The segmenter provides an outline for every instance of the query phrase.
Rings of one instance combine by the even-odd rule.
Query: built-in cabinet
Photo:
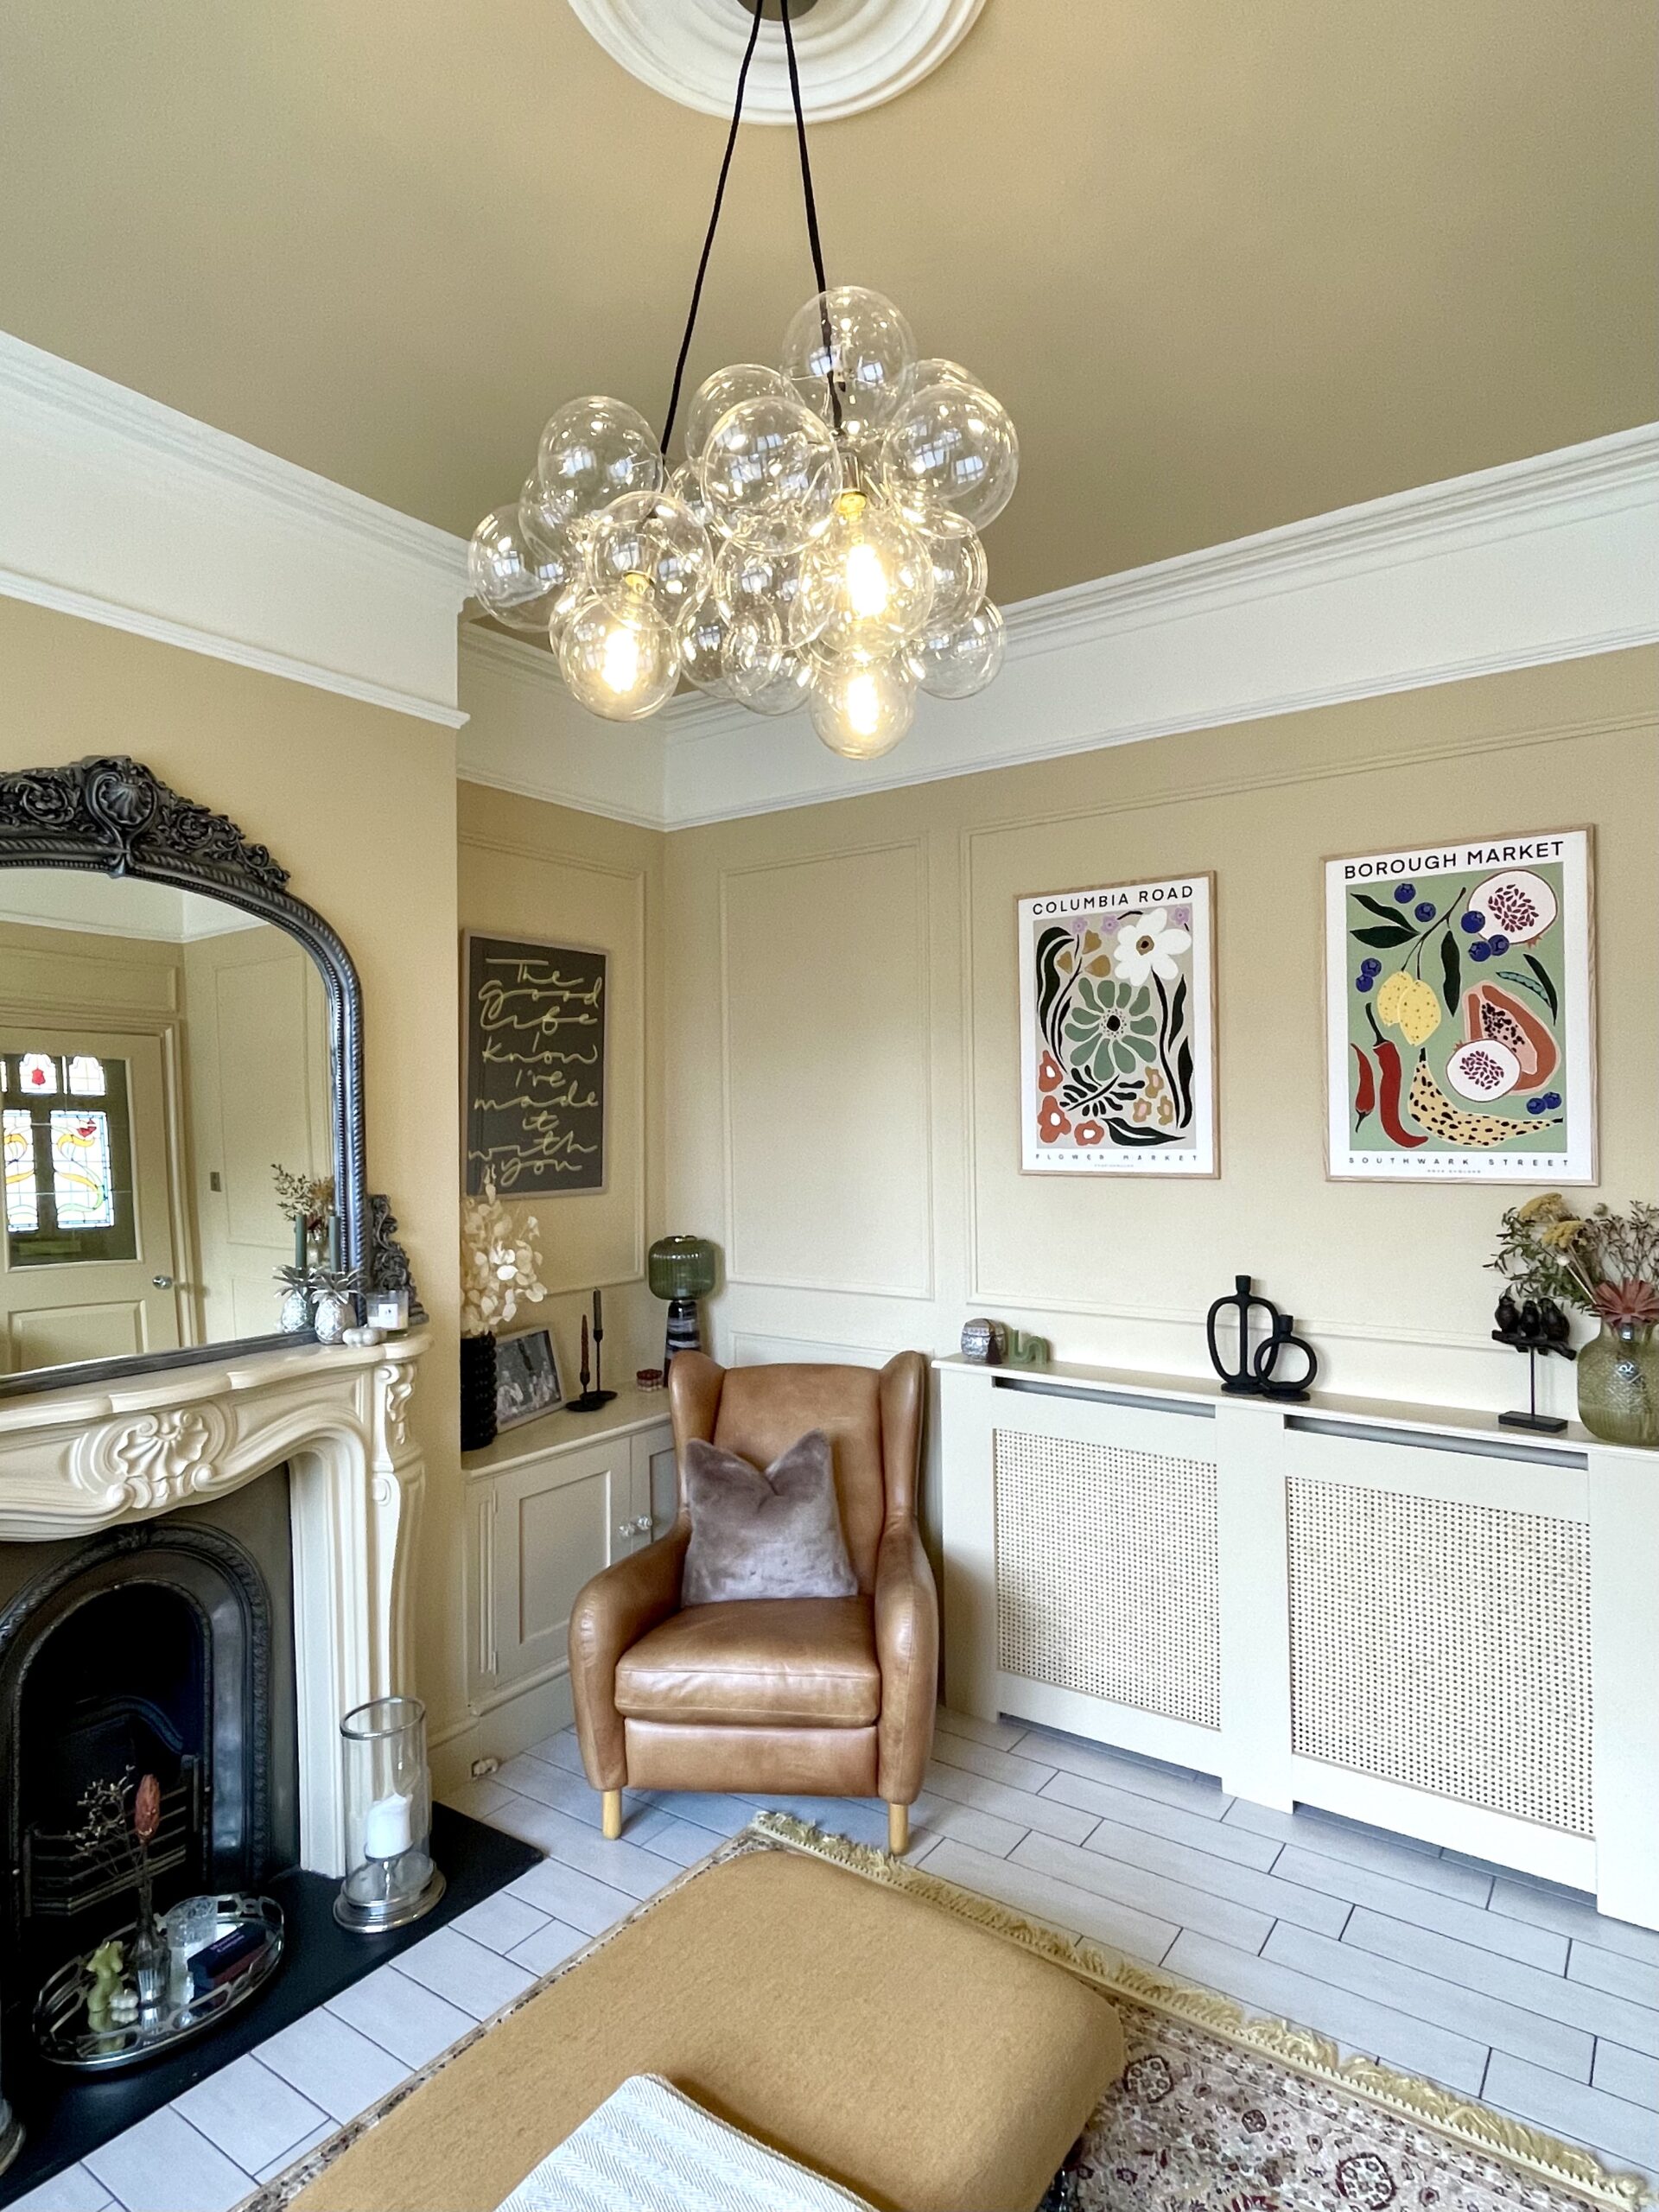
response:
[[[629,1391],[594,1414],[570,1414],[560,1409],[501,1434],[487,1450],[462,1456],[469,1494],[469,1562],[478,1643],[468,1658],[473,1710],[484,1716],[540,1692],[524,1728],[493,1732],[509,1750],[520,1734],[530,1739],[569,1718],[567,1635],[574,1599],[591,1575],[648,1543],[672,1522],[677,1500],[675,1459],[665,1394]]]

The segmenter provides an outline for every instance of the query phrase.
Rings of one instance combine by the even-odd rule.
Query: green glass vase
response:
[[[1651,1325],[1604,1322],[1599,1336],[1580,1352],[1577,1365],[1579,1415],[1582,1424],[1598,1437],[1611,1443],[1634,1446],[1659,1446],[1659,1351]]]

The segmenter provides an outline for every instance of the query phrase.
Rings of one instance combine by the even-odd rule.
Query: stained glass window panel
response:
[[[58,1069],[56,1060],[48,1055],[31,1052],[22,1055],[18,1062],[20,1086],[25,1094],[47,1095],[55,1093],[59,1088]]]
[[[58,1109],[51,1115],[51,1152],[57,1222],[60,1230],[92,1230],[112,1228],[116,1221],[108,1116],[102,1112]]]
[[[67,1086],[71,1096],[104,1096],[106,1087],[103,1062],[95,1057],[82,1055],[71,1058],[67,1064]]]
[[[38,1200],[35,1169],[31,1117],[26,1109],[7,1109],[3,1117],[5,1207],[7,1230],[15,1233],[33,1232],[38,1226]]]

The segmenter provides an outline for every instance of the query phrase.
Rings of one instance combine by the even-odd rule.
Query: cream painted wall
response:
[[[10,600],[0,600],[0,769],[57,764],[102,751],[130,753],[186,794],[229,815],[290,868],[295,893],[316,906],[344,938],[362,977],[365,995],[368,1164],[372,1186],[388,1192],[432,1321],[433,1345],[419,1372],[412,1413],[429,1470],[416,1612],[417,1687],[428,1700],[435,1737],[465,1720],[461,1472],[457,1446],[456,1270],[458,1117],[455,1071],[456,949],[454,737],[442,727]]]
[[[1579,661],[677,833],[668,839],[665,902],[669,1207],[676,1225],[715,1236],[728,1264],[714,1322],[722,1357],[880,1357],[904,1344],[948,1351],[969,1314],[985,1312],[1051,1336],[1058,1357],[1171,1374],[1207,1373],[1201,1323],[1208,1303],[1246,1269],[1308,1328],[1335,1390],[1469,1407],[1502,1407],[1522,1388],[1519,1362],[1488,1338],[1495,1285],[1482,1271],[1505,1192],[1472,1186],[1332,1185],[1323,1173],[1320,859],[1345,849],[1494,830],[1595,823],[1599,872],[1602,1191],[1611,1199],[1659,1193],[1659,936],[1653,925],[1654,855],[1659,842],[1655,655],[1646,651]],[[1185,1185],[1021,1177],[1016,1160],[1014,897],[1048,887],[1204,869],[1217,878],[1221,1178]],[[1552,1369],[1551,1393],[1570,1395],[1571,1376]]]
[[[605,1377],[608,1388],[630,1387],[639,1367],[660,1363],[664,1309],[645,1286],[645,1252],[661,1230],[664,1147],[662,964],[664,926],[662,897],[664,839],[655,832],[464,782],[459,787],[459,915],[464,930],[582,945],[610,955],[607,1046],[607,1177],[603,1192],[537,1196],[509,1202],[512,1211],[537,1220],[550,1299],[522,1309],[512,1326],[551,1326],[568,1395],[575,1393],[581,1319],[595,1286],[604,1291]]]

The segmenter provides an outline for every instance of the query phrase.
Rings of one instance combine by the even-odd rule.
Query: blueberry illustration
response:
[[[1539,1115],[1549,1108],[1551,1102],[1549,1096],[1546,1094],[1533,1097],[1527,1102],[1526,1110],[1530,1115]]]
[[[1394,894],[1396,900],[1402,904],[1410,903],[1415,897],[1414,886],[1409,882],[1395,885]]]
[[[1415,918],[1421,922],[1427,923],[1435,919],[1436,909],[1433,905],[1426,900],[1418,904],[1414,909]]]
[[[1562,1097],[1559,1092],[1552,1091],[1547,1095],[1545,1104],[1551,1110],[1559,1109],[1562,1104]]]
[[[1490,957],[1491,947],[1486,940],[1478,938],[1470,944],[1468,950],[1470,957],[1476,962],[1484,962]]]
[[[1382,963],[1375,957],[1367,957],[1362,963],[1361,973],[1375,977],[1381,972]]]
[[[1373,987],[1373,977],[1363,970],[1356,980],[1355,988],[1361,994],[1369,994]]]
[[[1488,942],[1490,950],[1493,955],[1500,956],[1510,950],[1510,940],[1500,933],[1493,936]]]
[[[1485,925],[1485,916],[1480,912],[1473,910],[1467,910],[1459,917],[1459,925],[1463,931],[1471,935],[1478,934]]]

